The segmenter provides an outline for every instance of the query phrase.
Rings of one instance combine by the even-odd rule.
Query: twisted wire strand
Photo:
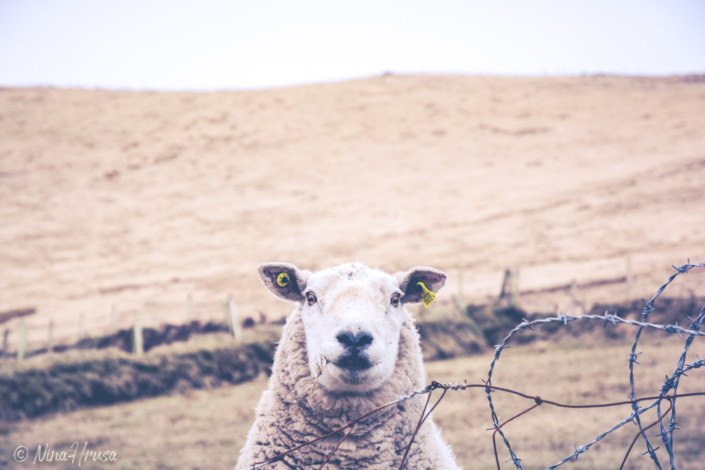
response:
[[[676,272],[672,274],[666,282],[661,286],[650,300],[646,302],[642,314],[642,322],[646,321],[650,313],[655,310],[654,303],[656,300],[666,288],[677,276],[683,273],[689,274],[689,270],[695,267],[703,267],[704,263],[691,264],[689,259],[687,263],[679,267],[673,266]],[[642,327],[639,327],[635,335],[635,339],[631,349],[629,360],[631,394],[629,398],[633,399],[636,395],[635,391],[634,372],[634,364],[638,364],[637,357],[640,353],[636,353],[636,348],[642,332]],[[644,431],[640,418],[637,416],[636,422],[640,429],[643,438],[646,444],[648,453],[658,469],[662,470],[654,449]],[[672,456],[672,450],[666,445],[670,460],[672,470],[675,470],[675,465]],[[660,406],[659,405],[658,414],[659,420],[661,417]],[[673,417],[675,417],[675,406],[672,406]],[[638,410],[638,404],[634,404],[634,411]],[[659,424],[663,434],[663,426],[661,420]]]
[[[647,451],[658,469],[662,470],[654,449],[647,437],[640,419],[639,405],[636,399],[634,380],[634,363],[638,363],[636,349],[643,328],[651,328],[679,334],[686,333],[690,335],[683,352],[681,356],[684,361],[687,350],[695,336],[705,336],[699,329],[702,324],[702,314],[705,308],[701,312],[699,325],[694,321],[689,331],[675,325],[658,325],[645,322],[649,314],[655,310],[654,303],[664,290],[679,275],[684,273],[688,275],[691,268],[705,267],[705,263],[690,263],[689,259],[686,264],[679,267],[673,266],[676,270],[645,305],[642,315],[642,322],[623,319],[616,315],[609,315],[607,311],[602,319],[613,324],[621,323],[638,326],[634,341],[629,358],[630,379],[632,407],[633,411],[632,416],[639,428],[647,447]],[[496,352],[490,367],[488,378],[489,384],[495,364],[510,338],[515,334],[537,324],[561,321],[565,324],[578,319],[601,319],[601,316],[584,315],[580,316],[561,315],[559,311],[556,317],[530,322],[525,321],[510,332],[500,345],[495,346]],[[661,400],[657,400],[646,409],[658,405],[658,414],[661,436],[668,454],[672,470],[676,469],[674,460],[672,440],[673,432],[676,428],[676,408],[674,404],[671,408],[671,418],[668,432],[664,428],[661,420],[660,406]],[[615,429],[611,429],[586,446],[576,447],[575,452],[550,468],[554,468],[579,455],[589,449],[591,445]],[[505,437],[505,443],[516,466],[515,454]],[[677,386],[677,380],[683,373],[674,373],[670,380]],[[489,389],[487,392],[493,417],[495,413]],[[624,425],[618,422],[616,429]],[[665,386],[670,382],[667,378]]]

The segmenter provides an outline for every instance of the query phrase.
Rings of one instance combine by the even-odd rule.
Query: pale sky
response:
[[[399,73],[444,73],[522,75],[602,73],[656,75],[705,72],[705,0],[659,0],[433,1],[237,0],[161,1],[135,0],[0,0],[0,86],[50,85],[55,86],[173,90],[197,90],[259,88],[341,80],[374,75],[389,71]]]

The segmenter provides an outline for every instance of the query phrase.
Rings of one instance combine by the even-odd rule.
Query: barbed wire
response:
[[[634,365],[637,357],[636,348],[643,328],[653,328],[679,334],[686,331],[676,325],[657,325],[645,322],[649,314],[655,310],[654,303],[670,283],[679,275],[684,273],[689,274],[690,268],[705,267],[705,263],[691,264],[689,259],[686,264],[679,267],[673,266],[676,270],[645,305],[642,315],[642,322],[638,322],[619,318],[616,314],[610,315],[606,312],[604,316],[582,316],[558,315],[552,318],[530,322],[525,321],[510,332],[500,345],[496,346],[496,352],[490,367],[487,383],[490,384],[493,370],[495,365],[507,343],[513,335],[538,324],[560,321],[566,324],[570,321],[580,319],[604,319],[606,326],[607,322],[637,325],[638,327],[628,360],[630,364],[630,378],[632,407],[633,413],[628,417],[608,430],[589,443],[579,447],[577,445],[573,453],[547,469],[552,470],[575,457],[586,451],[594,444],[610,433],[633,420],[637,423],[647,446],[647,451],[659,470],[662,470],[654,449],[644,431],[640,416],[643,412],[656,406],[660,423],[662,418],[660,410],[661,397],[645,408],[640,409],[636,396],[634,382]],[[672,413],[668,432],[661,425],[661,435],[670,459],[671,469],[675,470],[675,465],[672,446],[673,433],[676,423],[675,407],[673,402],[670,409]],[[698,317],[691,323],[691,329],[687,330],[690,342],[687,342],[681,357],[683,361],[694,336],[705,336],[699,329],[705,316],[705,306]],[[673,376],[664,383],[661,390],[663,395],[677,384],[679,379],[683,372],[683,367],[677,367]],[[499,430],[510,453],[511,458],[517,469],[524,470],[520,459],[516,456],[503,432]],[[498,426],[490,389],[487,393],[494,425]],[[702,362],[698,361],[697,367],[702,366]]]
[[[607,312],[603,315],[574,315],[557,313],[555,317],[523,322],[509,332],[500,344],[495,346],[495,353],[490,365],[487,379],[482,384],[452,383],[443,384],[435,381],[423,388],[402,396],[379,407],[327,434],[303,443],[267,460],[254,463],[251,468],[257,470],[282,459],[292,452],[349,429],[325,459],[319,468],[323,469],[358,422],[383,409],[411,399],[418,395],[429,394],[418,423],[407,445],[399,469],[403,468],[411,446],[420,428],[449,390],[454,391],[481,388],[487,395],[491,413],[494,451],[496,466],[500,469],[499,455],[496,443],[496,433],[501,436],[510,456],[507,462],[512,461],[517,469],[523,470],[522,461],[512,448],[508,439],[502,429],[505,425],[544,404],[557,407],[579,409],[631,405],[632,411],[626,418],[611,427],[586,444],[577,447],[572,453],[546,469],[552,470],[577,457],[606,436],[630,422],[635,422],[639,428],[619,468],[623,468],[633,447],[641,435],[646,442],[647,451],[657,468],[662,469],[655,450],[644,432],[657,424],[660,428],[659,434],[669,457],[670,469],[676,470],[673,448],[674,431],[678,429],[676,421],[676,399],[699,396],[705,396],[705,391],[677,395],[680,378],[693,369],[705,367],[705,359],[700,358],[689,365],[685,363],[687,353],[695,337],[705,335],[700,329],[705,321],[705,306],[686,329],[677,325],[662,325],[645,322],[649,315],[655,310],[654,302],[671,282],[680,274],[689,274],[690,269],[705,267],[705,263],[690,264],[690,259],[685,265],[674,267],[676,271],[645,305],[642,314],[642,321],[628,320]],[[513,390],[492,385],[492,376],[499,357],[513,336],[535,326],[552,323],[566,324],[580,320],[595,320],[604,321],[604,326],[611,322],[614,326],[620,323],[638,327],[628,360],[631,391],[628,401],[581,405],[565,404]],[[659,330],[678,335],[687,334],[688,338],[671,377],[667,376],[657,396],[637,398],[634,383],[634,364],[638,364],[636,348],[643,328]],[[503,392],[533,400],[535,404],[500,424],[492,398],[493,392]],[[652,408],[657,408],[657,420],[645,427],[641,423],[641,415]],[[442,389],[443,393],[430,410],[426,413],[433,391]],[[669,408],[662,414],[661,404],[664,400],[669,402]],[[663,421],[670,412],[668,428],[664,428]],[[645,406],[639,406],[642,401],[651,401]]]

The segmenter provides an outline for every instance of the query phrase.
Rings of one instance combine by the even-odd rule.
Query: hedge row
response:
[[[42,355],[20,367],[11,367],[11,363],[0,369],[0,420],[12,421],[35,417],[49,412],[70,411],[81,407],[106,405],[194,389],[212,388],[225,384],[237,384],[251,380],[263,371],[269,373],[279,332],[265,327],[250,344],[236,345],[228,336],[226,341],[216,341],[217,335],[205,335],[214,339],[200,343],[196,341],[178,343],[179,339],[164,333],[155,343],[178,342],[169,346],[160,346],[150,353],[139,357],[122,352],[116,347],[103,350],[75,350],[52,356]],[[516,307],[485,306],[467,306],[466,319],[417,322],[425,361],[482,353],[496,344],[524,318],[533,319],[541,315],[530,315]],[[604,327],[598,322],[573,322],[566,326],[554,323],[518,335],[514,342],[522,343],[551,338],[562,342],[581,335],[581,341],[602,341],[625,340],[627,333],[630,337],[635,332],[626,325]],[[669,324],[687,324],[687,316],[696,317],[704,299],[660,299],[648,321]],[[589,313],[602,315],[606,310],[624,317],[640,318],[641,301],[616,305],[597,305]],[[164,332],[182,331],[172,328]]]
[[[0,420],[13,421],[37,416],[49,412],[68,411],[87,406],[100,406],[187,390],[217,387],[224,383],[236,384],[251,380],[262,371],[267,371],[273,360],[275,345],[271,342],[250,344],[168,355],[156,354],[137,357],[114,351],[107,354],[85,353],[70,360],[61,359],[44,367],[30,368],[20,368],[11,373],[0,373]]]

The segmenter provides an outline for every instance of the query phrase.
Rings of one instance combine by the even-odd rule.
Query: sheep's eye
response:
[[[398,307],[400,299],[400,294],[398,293],[396,293],[392,296],[391,301],[391,305],[396,308],[397,307]]]
[[[307,300],[309,305],[312,305],[316,303],[317,299],[314,293],[312,292],[307,292],[306,294]]]

